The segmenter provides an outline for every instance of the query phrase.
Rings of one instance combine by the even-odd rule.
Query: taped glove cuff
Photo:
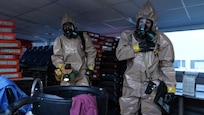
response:
[[[59,69],[55,69],[54,71],[55,73],[55,77],[57,81],[61,81],[62,73],[61,69],[57,68]]]
[[[94,70],[94,66],[89,66],[88,69],[93,71]]]
[[[63,69],[61,68],[65,65],[63,64],[59,64],[58,67],[59,69]]]
[[[141,50],[138,43],[137,43],[133,45],[133,48],[135,52],[137,52],[141,51]]]
[[[170,93],[175,93],[176,91],[176,87],[168,86],[167,87],[167,92]]]

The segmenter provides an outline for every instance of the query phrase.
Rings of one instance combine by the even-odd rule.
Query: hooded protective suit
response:
[[[88,33],[83,32],[83,34],[85,41],[85,51],[83,47],[82,41],[79,35],[75,38],[69,38],[67,37],[63,34],[55,39],[53,47],[53,55],[51,56],[52,62],[57,68],[60,64],[71,64],[71,67],[75,70],[80,72],[76,78],[75,82],[70,83],[66,82],[61,82],[61,85],[89,85],[89,80],[87,75],[85,75],[85,72],[88,68],[90,66],[94,67],[95,65],[96,50],[94,47],[90,38],[87,34]],[[65,22],[70,22],[74,24],[76,30],[76,25],[74,21],[66,14],[65,14],[62,20],[62,21],[61,25],[63,29],[63,24],[67,23]]]
[[[141,109],[141,113],[145,115],[161,115],[160,109],[154,102],[154,98],[156,94],[156,89],[150,94],[146,94],[145,91],[147,87],[148,81],[150,80],[147,75],[147,71],[154,82],[158,87],[159,79],[164,81],[168,87],[175,87],[176,83],[175,72],[173,65],[174,59],[174,50],[171,42],[166,35],[161,32],[157,30],[157,21],[158,21],[156,13],[150,1],[147,1],[141,9],[137,11],[136,20],[143,17],[153,20],[153,26],[152,28],[156,35],[153,40],[155,47],[154,51],[140,52],[134,52],[133,45],[140,42],[138,38],[137,38],[135,34],[135,30],[127,30],[121,33],[121,37],[118,45],[116,49],[116,57],[120,60],[127,60],[127,68],[124,74],[123,89],[122,95],[119,100],[120,107],[122,115],[137,115],[139,109]]]

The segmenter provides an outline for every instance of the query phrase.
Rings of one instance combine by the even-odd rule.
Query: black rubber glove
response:
[[[141,52],[153,51],[155,46],[155,44],[154,43],[150,41],[151,42],[147,41],[145,42],[141,42],[139,43],[139,47]]]
[[[175,98],[174,93],[169,93],[165,94],[164,98],[164,102],[169,105],[173,102]]]

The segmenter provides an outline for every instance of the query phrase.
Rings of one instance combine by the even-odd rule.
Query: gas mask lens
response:
[[[75,27],[73,23],[72,22],[68,22],[64,24],[63,23],[63,27],[64,35],[68,38],[77,38],[78,34],[78,33],[75,29]]]
[[[63,25],[63,29],[65,33],[73,31],[75,31],[75,28],[73,24],[74,23],[68,22],[64,24]]]
[[[139,21],[139,23],[138,30],[143,31],[145,31],[146,27],[146,18],[141,18]]]
[[[143,38],[144,34],[145,35],[147,27],[146,24],[146,20],[147,22],[146,18],[140,18],[139,20],[138,18],[137,26],[137,30],[136,31],[137,35],[141,38]]]

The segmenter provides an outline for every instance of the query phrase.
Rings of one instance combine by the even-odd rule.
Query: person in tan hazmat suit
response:
[[[136,26],[136,30],[127,30],[121,33],[121,37],[120,38],[119,43],[116,49],[116,57],[120,60],[127,60],[127,66],[126,70],[124,74],[124,79],[123,83],[122,96],[119,98],[120,110],[121,115],[138,115],[140,110],[142,115],[161,115],[162,113],[161,109],[154,101],[156,93],[158,84],[159,85],[160,81],[164,81],[167,87],[167,93],[165,97],[166,102],[172,102],[174,94],[176,91],[176,82],[175,71],[173,66],[174,58],[174,51],[173,46],[171,42],[168,37],[157,29],[157,24],[158,18],[152,3],[148,0],[138,11],[136,15],[136,19],[137,23]]]
[[[92,74],[93,74],[93,72],[95,64],[96,52],[97,54],[95,47],[94,47],[90,38],[85,31],[83,34],[85,46],[83,43],[82,39],[81,39],[75,23],[67,14],[65,14],[62,20],[62,21],[61,25],[64,33],[55,39],[53,47],[53,55],[51,56],[52,62],[55,66],[57,69],[55,70],[56,76],[57,81],[61,81],[60,85],[81,85],[88,86],[90,85],[89,80],[89,76],[85,73]],[[63,77],[67,75],[72,77],[68,80],[63,80]],[[70,69],[74,71],[71,72]]]

